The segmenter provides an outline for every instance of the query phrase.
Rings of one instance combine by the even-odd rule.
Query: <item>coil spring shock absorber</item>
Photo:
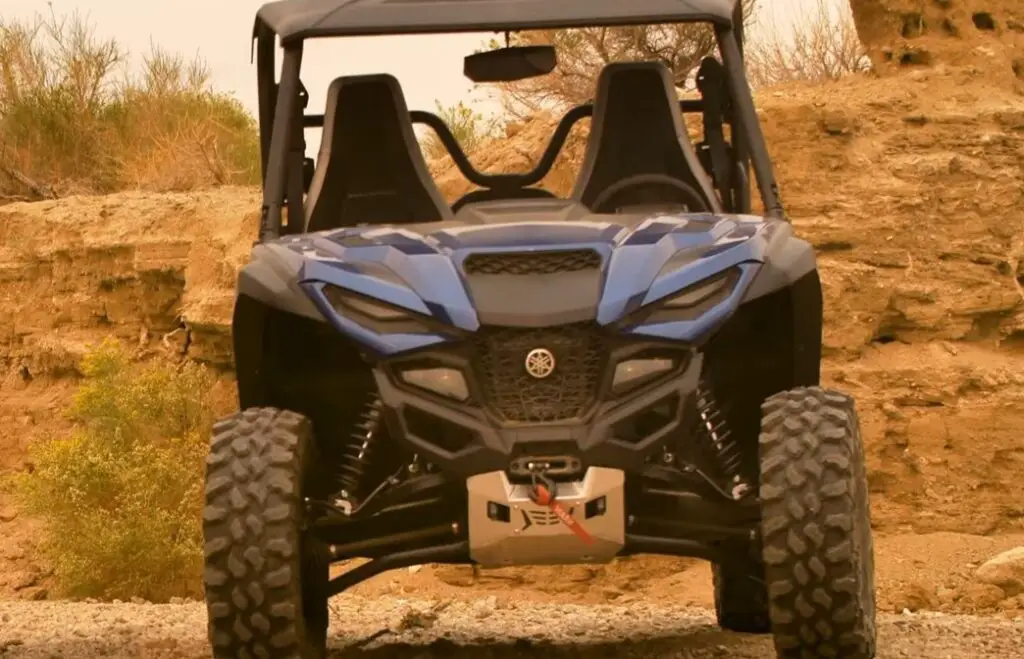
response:
[[[377,443],[382,423],[382,402],[378,395],[373,395],[363,411],[359,421],[351,435],[351,440],[346,447],[341,458],[340,475],[341,496],[355,506],[365,493],[367,470],[372,466],[373,453]]]
[[[740,499],[751,489],[743,474],[743,457],[739,446],[733,438],[726,418],[707,383],[702,379],[697,388],[697,401],[698,411],[711,448],[720,467],[730,482],[728,489],[734,499]]]

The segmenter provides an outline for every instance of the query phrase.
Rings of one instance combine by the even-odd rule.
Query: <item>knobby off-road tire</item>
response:
[[[773,395],[763,403],[760,448],[763,554],[770,615],[776,650],[780,659],[807,659],[823,657],[839,659],[874,659],[876,650],[876,636],[873,547],[863,447],[853,399],[843,394],[810,386]]]
[[[206,503],[204,514],[205,559],[205,590],[209,622],[209,635],[215,659],[319,659],[325,656],[328,619],[326,588],[328,577],[327,549],[303,533],[303,496],[316,464],[311,423],[300,414],[269,408],[251,408],[216,423],[207,462]]]

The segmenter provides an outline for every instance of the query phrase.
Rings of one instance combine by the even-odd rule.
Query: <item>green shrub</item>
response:
[[[435,100],[436,114],[443,120],[462,149],[468,156],[472,156],[487,139],[495,136],[500,128],[498,119],[484,117],[462,101],[447,107]],[[438,159],[448,154],[447,149],[432,130],[425,134],[421,142],[422,151],[428,160]]]
[[[164,362],[138,367],[115,342],[107,342],[90,352],[83,361],[84,379],[69,410],[77,428],[71,436],[37,443],[30,449],[35,472],[17,477],[16,492],[27,513],[45,522],[41,549],[54,568],[60,591],[69,596],[129,599],[134,596],[161,602],[172,596],[193,596],[201,594],[202,547],[201,513],[204,461],[213,414],[208,402],[213,379],[202,367],[190,363],[180,366]]]
[[[125,70],[129,55],[115,40],[98,38],[92,26],[76,14],[68,18],[38,17],[33,21],[0,21],[0,202],[81,193],[107,193],[123,189],[182,190],[211,185],[257,183],[259,179],[259,147],[255,120],[233,96],[212,89],[209,70],[202,60],[188,61],[156,48],[144,58],[141,73],[129,76]]]

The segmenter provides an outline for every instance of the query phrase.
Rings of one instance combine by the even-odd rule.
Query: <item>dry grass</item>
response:
[[[447,107],[435,101],[437,115],[443,120],[467,156],[474,154],[487,140],[496,136],[501,127],[499,118],[484,116],[461,101],[456,104]],[[425,157],[429,160],[435,160],[445,157],[448,153],[444,145],[432,130],[428,129],[420,140],[420,145]]]
[[[849,7],[838,8],[826,0],[818,0],[814,5],[801,11],[795,22],[792,30],[784,30],[772,22],[762,22],[753,30],[746,52],[748,73],[753,87],[762,87],[792,81],[827,82],[849,74],[860,73],[870,70],[871,64],[857,33]]]
[[[218,184],[257,183],[259,175],[258,142],[255,121],[234,97],[211,90],[209,71],[200,59],[189,62],[155,47],[144,59],[142,71],[134,76],[126,73],[128,54],[115,40],[97,37],[93,26],[76,14],[69,17],[38,16],[32,21],[0,21],[0,201],[56,197],[74,193],[103,193],[133,188],[161,191],[182,190]]]

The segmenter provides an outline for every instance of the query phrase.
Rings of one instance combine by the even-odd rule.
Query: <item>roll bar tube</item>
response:
[[[292,121],[299,103],[300,77],[303,43],[300,41],[285,48],[283,57],[281,79],[277,89],[272,134],[269,144],[259,236],[261,242],[277,239],[281,235],[282,221],[282,210],[287,184],[286,178],[288,154],[294,134]]]
[[[551,170],[573,127],[583,119],[593,115],[593,104],[586,104],[573,107],[561,118],[552,135],[536,166],[528,172],[513,174],[489,174],[478,171],[472,164],[459,143],[443,120],[435,114],[424,111],[410,111],[411,122],[429,126],[436,134],[451,156],[460,173],[470,182],[479,187],[498,191],[518,189],[538,184]],[[304,128],[322,128],[324,121],[323,114],[305,115],[303,122]],[[687,99],[680,101],[680,109],[685,112],[700,112],[704,104],[699,100]]]
[[[736,33],[729,27],[716,27],[716,35],[723,60],[728,72],[737,124],[746,138],[740,141],[749,147],[749,153],[766,215],[778,219],[786,219],[777,182],[760,123],[757,116],[752,92],[745,74],[744,61]]]

